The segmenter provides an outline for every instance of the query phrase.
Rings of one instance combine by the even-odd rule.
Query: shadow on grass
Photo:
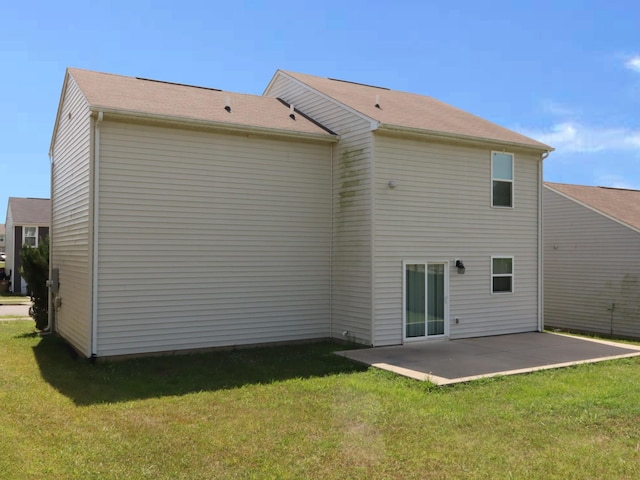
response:
[[[13,338],[22,339],[31,338],[35,338],[39,336],[39,333],[36,331],[32,331],[34,332],[29,332],[18,335],[17,335]]]
[[[78,405],[86,405],[180,395],[197,392],[236,388],[246,385],[263,384],[294,378],[306,378],[364,371],[366,367],[334,354],[338,350],[355,347],[326,342],[287,346],[243,349],[186,355],[151,357],[93,364],[83,359],[74,359],[65,343],[55,337],[44,337],[33,350],[43,378],[51,385]]]

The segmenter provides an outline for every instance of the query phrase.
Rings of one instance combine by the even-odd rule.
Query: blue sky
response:
[[[0,56],[3,68],[0,78],[0,170],[3,179],[0,194],[0,208],[6,209],[7,197],[48,197],[50,184],[48,150],[66,66],[204,86],[260,95],[278,68],[388,87],[428,95],[554,146],[556,150],[545,162],[545,179],[550,181],[640,189],[640,1],[456,1],[276,1],[239,0],[231,1],[64,1],[37,1],[5,3],[0,12]]]

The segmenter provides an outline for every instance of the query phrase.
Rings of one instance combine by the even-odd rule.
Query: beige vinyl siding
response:
[[[368,344],[372,344],[372,279],[371,250],[371,175],[372,141],[371,122],[295,80],[280,73],[275,79],[265,95],[281,98],[294,106],[299,110],[339,135],[341,139],[333,148],[333,231],[332,254],[332,336]]]
[[[145,126],[104,121],[101,128],[98,330],[98,355],[114,355],[319,338],[329,337],[331,182],[331,145]]]
[[[628,337],[640,338],[640,233],[545,187],[544,192],[544,238],[545,326]]]
[[[375,230],[374,234],[375,304],[375,345],[402,344],[402,290],[402,260],[449,261],[449,287],[450,338],[459,338],[533,331],[537,329],[538,241],[538,164],[536,156],[515,150],[514,209],[491,208],[491,147],[463,146],[376,134],[375,139]],[[491,294],[491,256],[514,256],[514,292],[510,294]],[[457,274],[454,259],[462,259],[466,268],[466,274]],[[390,179],[398,185],[393,190],[388,187]]]
[[[63,302],[55,314],[56,331],[86,356],[90,355],[90,259],[90,173],[91,123],[88,105],[73,79],[69,76],[62,102],[54,146],[53,157],[54,161],[52,177],[51,262],[53,268],[58,268],[60,284],[59,296]]]
[[[332,336],[368,344],[372,344],[372,296],[371,225],[372,212],[371,197],[371,132],[364,132],[346,137],[335,147],[333,177],[334,186],[333,199],[333,220],[332,269],[333,273],[332,294]]]

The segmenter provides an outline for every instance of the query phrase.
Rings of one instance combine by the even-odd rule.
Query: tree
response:
[[[20,270],[20,274],[25,280],[31,293],[33,304],[30,314],[34,318],[37,330],[42,330],[46,328],[48,324],[48,291],[47,282],[49,274],[49,237],[41,240],[37,247],[31,247],[27,245],[23,245],[20,252],[21,265]]]

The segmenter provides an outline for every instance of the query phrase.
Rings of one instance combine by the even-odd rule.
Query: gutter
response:
[[[455,134],[431,130],[427,130],[410,127],[379,123],[376,129],[382,133],[387,132],[409,134],[436,139],[447,140],[461,140],[473,143],[490,144],[521,148],[533,149],[544,152],[548,156],[549,153],[554,150],[552,147],[542,144],[534,145],[530,144],[506,141],[489,138],[478,137],[467,135]]]
[[[543,162],[549,155],[552,150],[548,150],[540,155],[540,159],[538,163],[538,321],[538,332],[544,332],[544,282],[543,280],[544,270],[543,233],[544,235],[543,224],[543,188],[544,184],[543,179]]]
[[[93,253],[92,258],[93,262],[92,267],[92,306],[90,358],[94,358],[97,354],[97,344],[98,290],[98,257],[99,237],[98,233],[99,221],[99,184],[100,162],[100,124],[103,120],[103,112],[99,110],[94,126],[94,168],[93,183],[94,187],[93,196]]]
[[[337,143],[340,139],[340,135],[325,133],[315,133],[301,132],[272,128],[212,121],[208,120],[201,120],[176,116],[152,114],[125,110],[92,106],[89,111],[96,112],[100,115],[104,114],[116,116],[125,119],[136,119],[147,122],[151,121],[172,123],[213,129],[225,132],[236,133],[240,132],[243,133],[270,136],[277,136],[332,143]]]

